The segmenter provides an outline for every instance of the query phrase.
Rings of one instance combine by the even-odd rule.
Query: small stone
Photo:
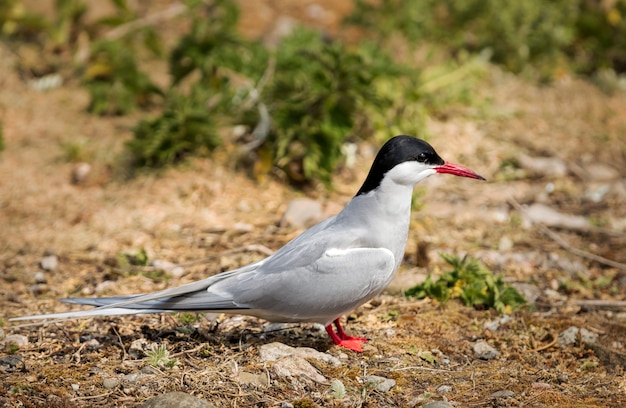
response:
[[[319,360],[334,366],[340,366],[341,362],[338,358],[326,353],[320,352],[314,349],[306,347],[299,347],[297,348],[289,346],[279,342],[273,342],[271,343],[265,344],[259,347],[259,353],[261,361],[265,362],[278,360],[283,357],[294,356],[309,359]]]
[[[281,227],[285,227],[290,226],[298,228],[307,228],[320,221],[323,217],[322,205],[317,201],[306,198],[299,198],[291,201],[288,205],[281,219],[280,224]]]
[[[437,392],[441,394],[448,393],[452,391],[452,386],[448,385],[441,385],[441,386],[437,388]]]
[[[494,348],[484,341],[479,341],[473,346],[474,354],[475,358],[483,360],[491,360],[497,357],[500,353]]]
[[[55,255],[47,255],[42,258],[39,265],[43,270],[50,271],[54,271],[58,266],[58,257]]]
[[[104,378],[102,382],[102,386],[106,389],[113,389],[117,387],[120,383],[120,380],[116,378]]]
[[[426,408],[453,408],[453,407],[449,402],[445,401],[433,401],[428,403],[423,407]]]
[[[28,346],[29,342],[28,337],[23,335],[13,334],[12,334],[5,337],[2,342],[5,345],[13,344],[21,348]]]
[[[80,389],[80,385],[75,383],[73,383],[72,382],[71,387],[73,390],[74,391],[78,391]]]
[[[150,398],[141,405],[140,408],[211,408],[207,401],[183,392],[171,392],[169,393],[160,395]]]
[[[93,351],[99,349],[101,346],[100,342],[96,339],[92,338],[93,339],[87,340],[84,344],[85,348],[88,350]]]
[[[11,354],[0,357],[0,366],[3,366],[7,367],[11,369],[16,367],[21,364],[23,364],[23,356],[18,354]]]
[[[380,392],[387,392],[396,385],[396,381],[392,379],[388,379],[384,377],[374,375],[370,375],[361,378],[364,384],[365,384]]]
[[[131,383],[135,383],[140,378],[141,374],[142,373],[131,373],[123,376],[123,379]]]
[[[278,377],[289,378],[287,379],[295,380],[301,377],[307,378],[315,382],[322,384],[327,384],[326,378],[318,372],[319,371],[303,358],[294,356],[288,356],[280,359],[273,364],[272,368]]]
[[[573,344],[577,344],[580,336],[580,338],[584,344],[589,345],[593,344],[596,342],[598,335],[584,328],[580,329],[574,326],[572,326],[558,334],[558,341],[561,346],[568,346]]]
[[[294,405],[288,402],[282,402],[280,406],[282,408],[294,408]]]
[[[502,391],[497,391],[491,394],[490,396],[492,399],[496,399],[513,397],[515,394],[515,393],[509,390],[500,390]]]
[[[75,185],[83,184],[87,179],[90,173],[92,168],[90,164],[85,162],[81,162],[76,164],[72,170],[71,175],[71,183]]]
[[[268,387],[269,383],[267,375],[263,374],[252,373],[244,371],[239,371],[237,377],[238,381],[243,384],[253,385],[255,386]]]
[[[533,382],[532,384],[532,388],[535,389],[547,389],[551,388],[551,385],[547,383],[543,382]]]
[[[47,283],[47,279],[45,274],[41,271],[37,271],[39,272],[36,272],[34,277],[35,283],[39,284],[43,284]]]
[[[146,356],[146,351],[153,349],[156,343],[151,342],[144,338],[140,338],[133,341],[130,346],[128,350],[128,354],[131,358],[136,359],[140,359]]]
[[[149,264],[155,268],[160,269],[168,273],[173,277],[177,278],[182,276],[185,272],[184,268],[173,263],[168,261],[160,260],[154,260]]]

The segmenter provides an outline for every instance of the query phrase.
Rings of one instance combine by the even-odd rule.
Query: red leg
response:
[[[335,319],[334,323],[337,328],[338,334],[334,332],[331,324],[327,325],[325,328],[327,332],[335,344],[349,349],[358,352],[363,352],[361,345],[363,342],[367,342],[367,339],[354,337],[347,335],[341,326],[339,319]]]
[[[344,330],[340,323],[340,321],[338,317],[334,322],[335,326],[336,326],[339,337],[343,340],[357,340],[363,342],[368,342],[368,338],[355,337],[348,335]]]

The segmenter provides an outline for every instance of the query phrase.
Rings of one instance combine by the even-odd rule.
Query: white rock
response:
[[[525,155],[521,155],[517,158],[521,167],[532,175],[549,177],[554,178],[564,177],[567,173],[567,165],[560,159],[553,157],[530,157]]]
[[[10,334],[5,337],[2,341],[3,345],[13,344],[21,348],[28,346],[29,342],[28,337],[23,335],[15,334]]]
[[[313,359],[325,362],[334,366],[340,366],[341,362],[338,358],[326,353],[320,352],[314,349],[305,347],[299,347],[297,348],[289,346],[279,342],[275,342],[266,344],[259,347],[259,353],[260,357],[263,362],[276,361],[282,358],[291,356],[309,359]]]
[[[40,267],[44,270],[48,271],[52,271],[56,269],[58,266],[58,257],[55,255],[47,255],[49,256],[44,256],[40,261]]]
[[[497,357],[501,353],[484,341],[479,341],[473,346],[474,354],[475,358],[483,360],[491,360]]]
[[[324,376],[320,374],[318,370],[302,357],[288,356],[280,359],[273,364],[272,367],[277,376],[297,381],[301,377],[308,379],[321,384],[327,384],[328,382]]]

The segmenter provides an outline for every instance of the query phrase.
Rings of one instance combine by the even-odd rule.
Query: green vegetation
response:
[[[151,365],[157,368],[163,369],[164,368],[172,368],[178,364],[178,359],[170,357],[170,354],[165,343],[160,345],[156,345],[150,350],[146,350],[146,361]]]
[[[608,2],[573,0],[503,2],[496,0],[427,0],[416,2],[409,2],[401,0],[382,0],[378,2],[356,0],[356,10],[347,18],[347,23],[364,27],[371,36],[381,39],[402,35],[412,44],[436,43],[444,44],[454,56],[460,51],[480,52],[485,49],[491,50],[493,61],[514,72],[532,71],[547,79],[558,77],[562,71],[571,69],[577,72],[588,74],[603,68],[610,68],[617,72],[625,72],[626,65],[626,1],[619,0]]]
[[[348,43],[339,36],[330,38],[313,29],[295,28],[272,49],[257,40],[244,39],[237,30],[239,9],[233,0],[188,0],[182,5],[173,5],[166,20],[184,19],[186,31],[164,43],[158,21],[142,14],[126,0],[110,0],[111,14],[95,20],[87,19],[90,3],[85,0],[55,0],[53,16],[45,18],[28,11],[19,0],[7,0],[0,5],[0,34],[18,54],[36,55],[34,62],[22,57],[17,66],[24,78],[31,79],[51,74],[77,77],[90,94],[89,111],[99,115],[122,115],[139,111],[132,139],[126,145],[133,167],[154,169],[178,163],[189,156],[208,155],[221,146],[237,155],[257,179],[276,171],[292,183],[303,184],[319,181],[330,187],[330,176],[344,160],[342,149],[347,143],[370,139],[377,143],[397,133],[425,136],[425,119],[431,115],[446,116],[446,110],[457,105],[480,105],[474,89],[490,59],[510,70],[549,80],[571,72],[590,73],[607,92],[615,88],[626,65],[626,0],[603,2],[572,0],[505,2],[494,0],[427,0],[416,2],[397,0],[355,0],[356,7],[345,23],[364,28],[361,41]],[[150,69],[155,64],[168,67],[169,81],[157,83]],[[224,129],[234,126],[245,129],[244,134],[224,140]]]
[[[431,275],[422,283],[406,291],[405,296],[420,298],[430,297],[444,304],[451,299],[460,298],[466,306],[488,308],[493,308],[502,313],[508,313],[517,308],[523,306],[526,302],[523,296],[513,287],[503,282],[501,277],[497,277],[478,260],[466,256],[462,258],[447,254],[441,254],[442,257],[453,269],[440,276],[438,280],[433,280]]]

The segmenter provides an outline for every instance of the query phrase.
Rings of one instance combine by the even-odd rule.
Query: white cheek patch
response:
[[[429,176],[436,174],[436,170],[432,166],[414,161],[407,161],[409,162],[404,162],[397,165],[388,172],[385,177],[389,177],[395,183],[403,185],[413,185]]]

